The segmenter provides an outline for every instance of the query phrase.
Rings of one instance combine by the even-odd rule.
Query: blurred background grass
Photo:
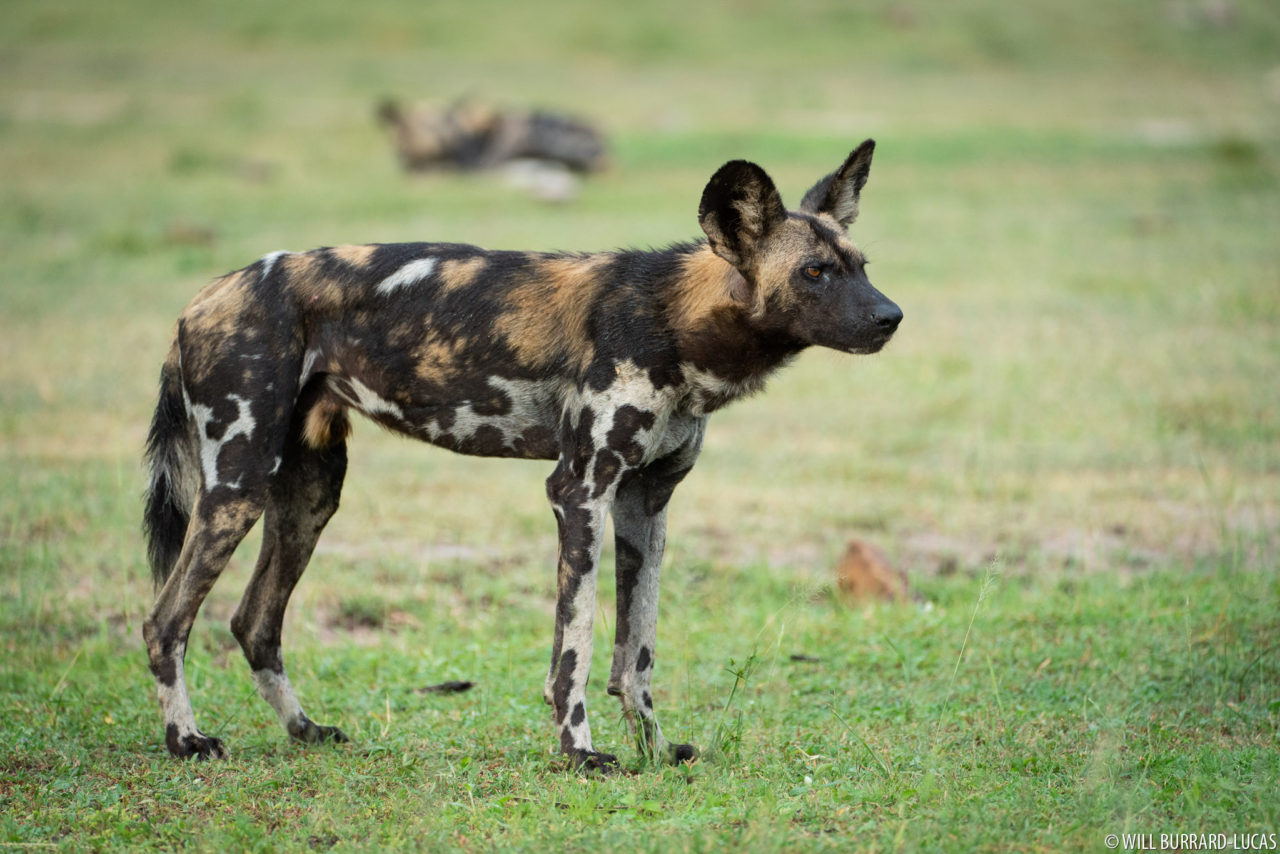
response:
[[[694,213],[703,181],[721,161],[742,156],[763,162],[792,201],[866,135],[882,143],[855,239],[872,256],[874,280],[906,308],[907,321],[889,353],[868,361],[811,352],[765,396],[717,416],[704,464],[682,493],[672,546],[737,541],[736,558],[803,547],[820,566],[848,533],[871,530],[915,571],[1003,551],[1016,561],[1098,558],[1087,543],[1187,554],[1217,546],[1223,524],[1273,530],[1280,431],[1277,134],[1280,123],[1280,12],[1269,2],[1018,3],[978,2],[647,4],[409,4],[378,0],[360,6],[325,1],[289,9],[248,2],[193,8],[157,3],[8,3],[0,44],[0,248],[7,266],[0,302],[0,429],[9,484],[5,510],[15,531],[34,524],[24,483],[104,465],[115,473],[122,516],[132,515],[136,457],[173,318],[204,281],[275,249],[361,241],[458,240],[495,247],[596,249],[653,245],[697,235]],[[464,94],[501,104],[562,108],[598,120],[613,137],[616,166],[567,207],[545,207],[492,179],[401,175],[371,113],[382,96],[443,103]],[[395,441],[363,428],[336,538],[384,538],[549,541],[537,466],[461,461]],[[120,532],[120,559],[134,550],[129,527]]]

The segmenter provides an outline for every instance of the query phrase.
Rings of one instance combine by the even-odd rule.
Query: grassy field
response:
[[[705,4],[426,4],[321,0],[289,11],[241,0],[199,7],[126,0],[109,4],[8,1],[0,31],[0,759],[0,850],[600,849],[679,850],[1103,850],[1108,833],[1270,834],[1280,829],[1280,16],[1269,0],[1048,4],[926,0]],[[594,738],[636,772],[597,780],[564,771],[540,695],[553,617],[555,527],[542,490],[548,465],[460,458],[358,424],[344,499],[285,621],[286,661],[308,711],[354,736],[352,746],[310,750],[288,743],[257,693],[226,623],[253,566],[253,535],[208,599],[193,634],[187,670],[199,722],[233,751],[225,763],[179,763],[168,758],[139,632],[152,595],[140,537],[140,451],[174,317],[202,284],[269,251],[357,241],[456,240],[503,248],[586,249],[656,245],[697,236],[696,205],[706,177],[728,158],[757,159],[791,202],[868,135],[880,143],[853,237],[872,259],[871,277],[907,314],[897,339],[874,359],[808,352],[761,395],[713,417],[704,456],[672,502],[655,697],[667,735],[699,744],[705,757],[689,768],[641,769],[603,682],[612,640],[612,572],[602,573],[592,705]],[[544,206],[492,177],[402,176],[372,116],[380,97],[444,101],[461,94],[593,115],[611,132],[616,165],[567,206]],[[834,561],[854,535],[881,546],[932,606],[850,603],[832,591]],[[420,690],[451,678],[476,681],[472,692],[447,697]]]

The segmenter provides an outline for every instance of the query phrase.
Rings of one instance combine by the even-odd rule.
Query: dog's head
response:
[[[804,196],[799,211],[787,211],[770,177],[757,164],[740,160],[727,163],[712,176],[703,193],[698,218],[713,251],[743,276],[732,294],[761,326],[786,332],[802,342],[854,353],[874,353],[887,344],[903,317],[900,308],[871,285],[865,273],[866,259],[847,238],[847,226],[857,218],[860,194],[868,176],[875,142],[867,140],[852,152],[839,169],[818,181]]]

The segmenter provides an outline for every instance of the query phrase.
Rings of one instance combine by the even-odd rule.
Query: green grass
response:
[[[898,3],[552,4],[313,3],[291,13],[240,1],[202,8],[137,1],[91,4],[9,2],[0,34],[0,680],[0,848],[266,850],[488,848],[694,850],[1101,850],[1107,832],[1257,833],[1278,831],[1280,452],[1280,114],[1275,74],[1280,15],[1264,0],[1238,0],[1217,24],[1205,4]],[[151,597],[139,533],[140,451],[174,317],[203,282],[273,250],[367,240],[458,240],[505,248],[595,249],[692,238],[701,185],[724,159],[757,158],[791,201],[867,135],[880,143],[854,239],[873,258],[872,280],[903,306],[907,319],[889,350],[871,360],[808,352],[763,394],[714,417],[702,461],[673,499],[655,697],[667,735],[699,744],[706,758],[689,769],[640,769],[616,707],[603,693],[613,621],[611,572],[602,573],[592,705],[595,740],[640,773],[588,780],[562,770],[540,693],[552,625],[554,530],[538,464],[460,458],[358,425],[344,499],[286,619],[286,658],[307,710],[355,737],[349,748],[310,750],[289,744],[255,690],[226,622],[249,575],[256,536],[238,554],[197,620],[187,666],[198,720],[234,751],[222,764],[169,760],[138,631]],[[444,100],[466,91],[506,103],[562,106],[597,117],[612,133],[616,165],[567,206],[547,208],[490,178],[402,177],[371,115],[383,95]],[[832,564],[851,535],[879,543],[934,607],[849,604],[831,592]],[[447,697],[418,690],[449,679],[475,680],[473,692]]]

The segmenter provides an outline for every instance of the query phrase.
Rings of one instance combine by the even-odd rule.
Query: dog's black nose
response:
[[[882,330],[886,332],[894,332],[903,318],[903,313],[899,306],[890,302],[878,307],[872,314],[872,321]]]

